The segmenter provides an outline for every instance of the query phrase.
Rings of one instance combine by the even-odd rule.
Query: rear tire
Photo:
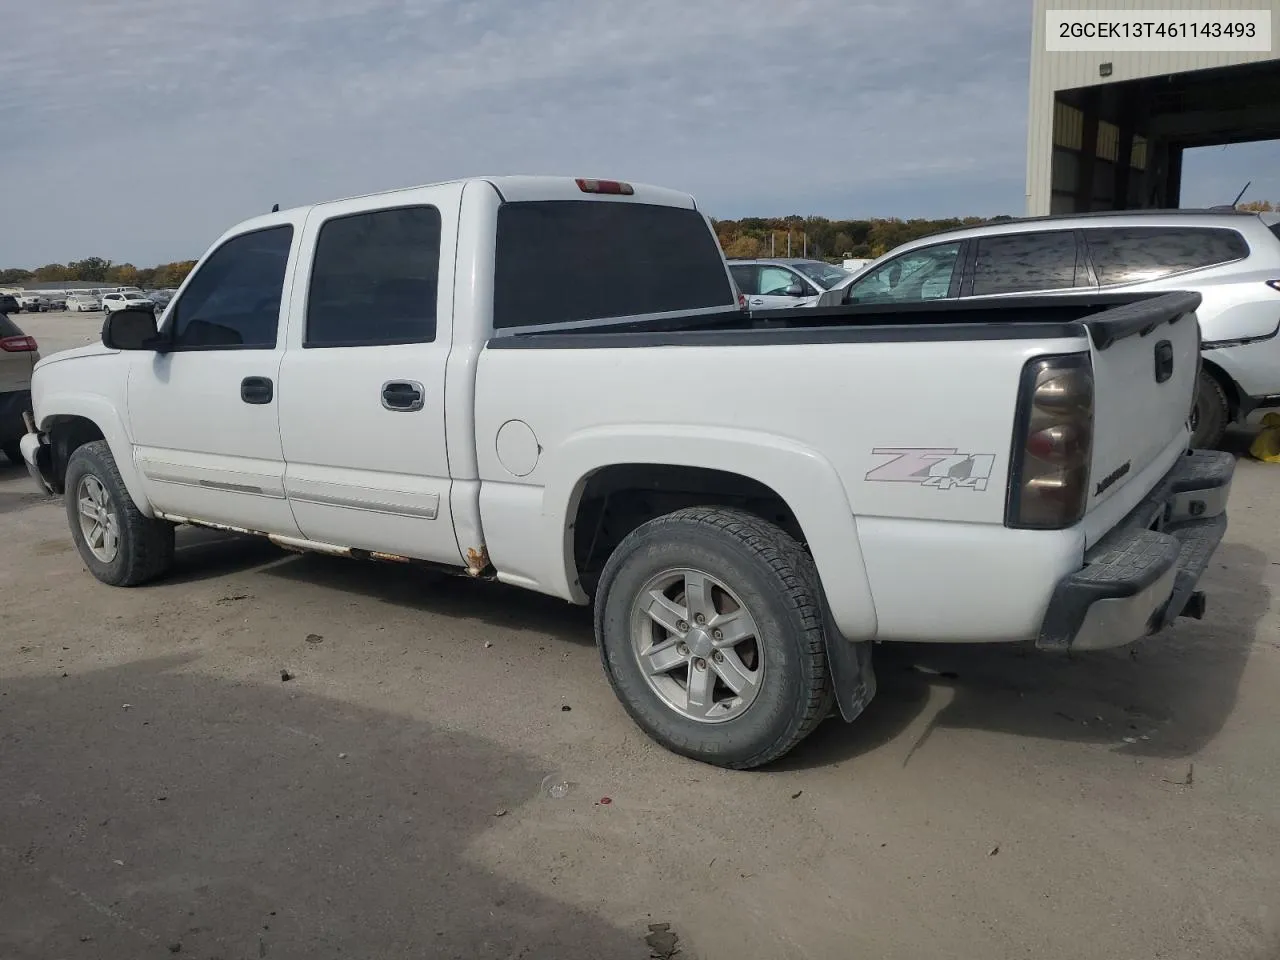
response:
[[[101,440],[82,445],[70,456],[65,483],[65,505],[73,539],[86,566],[97,579],[112,586],[136,586],[157,578],[170,569],[174,561],[175,527],[169,522],[144,516],[129,495],[107,443]]]
[[[21,465],[25,462],[20,449],[20,445],[18,441],[13,441],[0,445],[0,449],[11,462]]]
[[[1231,407],[1226,393],[1219,381],[1207,371],[1200,372],[1192,418],[1192,433],[1191,444],[1193,448],[1213,449],[1219,447],[1231,418]]]
[[[783,756],[810,734],[831,709],[832,691],[825,649],[824,606],[811,560],[794,539],[775,526],[746,511],[716,507],[685,509],[643,524],[621,541],[604,568],[595,601],[595,629],[604,668],[616,695],[633,720],[656,742],[678,754],[721,767],[749,770]]]

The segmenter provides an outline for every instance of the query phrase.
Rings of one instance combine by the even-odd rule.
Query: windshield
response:
[[[824,289],[830,289],[853,275],[849,272],[834,265],[813,261],[793,264],[794,269],[803,274]]]

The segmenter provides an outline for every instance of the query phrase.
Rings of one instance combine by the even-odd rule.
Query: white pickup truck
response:
[[[238,225],[213,244],[162,316],[123,308],[106,319],[101,343],[44,358],[33,373],[33,416],[20,448],[36,481],[64,497],[72,535],[89,570],[105,583],[131,587],[163,575],[173,562],[175,524],[197,524],[266,536],[284,548],[428,564],[593,605],[603,667],[622,705],[646,732],[670,750],[724,767],[751,768],[784,755],[835,709],[852,721],[874,695],[874,641],[1024,642],[1060,652],[1123,645],[1204,609],[1196,583],[1223,534],[1233,457],[1186,449],[1198,358],[1197,294],[1055,299],[750,313],[741,310],[711,227],[689,195],[613,181],[515,177],[445,183],[277,212]]]

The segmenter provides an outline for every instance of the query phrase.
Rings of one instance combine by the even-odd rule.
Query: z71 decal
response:
[[[959,453],[955,448],[874,448],[871,453],[878,456],[887,456],[893,458],[867,473],[865,477],[866,481],[912,483],[922,486],[945,490],[960,488],[985,491],[995,463],[995,455]]]

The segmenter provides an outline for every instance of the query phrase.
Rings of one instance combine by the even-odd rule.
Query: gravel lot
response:
[[[72,549],[61,503],[38,496],[21,468],[0,466],[0,569],[5,585],[0,662],[0,957],[203,958],[453,957],[646,958],[648,924],[669,923],[686,958],[1273,958],[1280,954],[1280,628],[1272,597],[1280,582],[1279,467],[1241,461],[1230,507],[1233,525],[1209,575],[1210,615],[1132,649],[1063,661],[1005,648],[881,648],[878,698],[855,726],[831,720],[778,768],[735,774],[680,760],[652,745],[631,725],[601,676],[587,612],[536,595],[384,565],[285,554],[262,542],[183,529],[177,571],[165,583],[130,591],[98,585]],[[17,317],[47,352],[96,337],[96,314]],[[547,777],[572,783],[562,800],[539,790]]]

